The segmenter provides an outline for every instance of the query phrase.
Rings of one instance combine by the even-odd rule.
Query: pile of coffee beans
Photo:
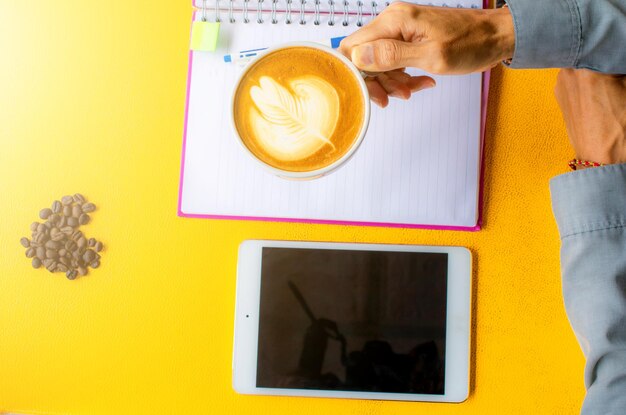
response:
[[[33,222],[30,227],[31,231],[31,239],[24,237],[19,241],[26,250],[26,256],[32,259],[32,267],[37,268],[44,267],[50,272],[63,272],[69,280],[74,280],[78,275],[83,276],[88,274],[88,268],[98,268],[100,264],[100,253],[103,249],[103,244],[92,237],[88,239],[79,228],[89,223],[90,215],[97,207],[92,203],[87,202],[83,195],[77,193],[72,196],[68,195],[61,198],[61,202],[55,199],[50,208],[44,208],[39,212],[39,216],[44,222]]]

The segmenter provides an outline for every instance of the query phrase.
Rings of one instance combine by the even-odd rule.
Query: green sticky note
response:
[[[198,51],[216,51],[220,22],[192,21],[191,42],[190,49]]]

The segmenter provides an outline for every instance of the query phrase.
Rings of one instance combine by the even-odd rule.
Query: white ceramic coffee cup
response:
[[[283,178],[292,179],[312,179],[321,177],[334,171],[345,164],[354,154],[361,144],[367,131],[370,117],[370,105],[369,94],[363,76],[353,63],[343,55],[337,51],[323,45],[311,42],[290,42],[268,49],[254,59],[239,76],[232,94],[231,103],[231,124],[236,138],[243,150],[267,170]],[[260,159],[246,146],[239,133],[236,127],[234,106],[235,102],[235,96],[240,84],[245,77],[249,69],[258,61],[264,59],[265,56],[273,52],[294,47],[305,47],[320,50],[339,60],[347,66],[353,74],[359,85],[362,95],[364,108],[362,124],[357,137],[347,152],[340,158],[331,164],[319,169],[308,171],[290,171],[277,168],[266,163]]]

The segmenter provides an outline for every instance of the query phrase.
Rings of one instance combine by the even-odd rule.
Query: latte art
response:
[[[340,106],[338,94],[329,83],[318,77],[310,75],[290,80],[286,87],[280,84],[271,77],[264,76],[259,79],[259,86],[255,86],[250,89],[250,94],[255,106],[250,109],[250,125],[257,137],[260,145],[267,153],[279,160],[290,161],[302,159],[310,156],[320,150],[323,146],[327,145],[335,149],[331,139],[336,127],[339,116]]]
[[[368,104],[362,89],[360,76],[344,62],[330,53],[313,47],[295,46],[274,51],[260,57],[247,68],[237,86],[233,101],[233,119],[237,133],[245,147],[260,161],[279,170],[293,172],[312,172],[333,164],[351,150],[359,137],[364,125],[365,112]]]

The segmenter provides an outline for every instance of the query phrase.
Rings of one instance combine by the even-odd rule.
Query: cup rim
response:
[[[250,62],[246,66],[237,77],[231,96],[230,105],[231,125],[236,137],[237,141],[247,154],[249,154],[253,159],[267,170],[276,175],[284,178],[295,179],[312,179],[321,177],[337,169],[346,163],[354,154],[361,144],[366,134],[369,125],[371,108],[368,90],[362,75],[353,63],[341,53],[327,46],[313,42],[303,41],[297,42],[288,42],[268,48],[257,56]],[[363,121],[358,136],[354,141],[348,151],[341,157],[329,165],[316,170],[304,171],[292,171],[280,169],[270,165],[257,157],[245,144],[239,133],[235,120],[235,112],[234,110],[235,98],[239,86],[242,80],[257,61],[269,54],[277,51],[295,47],[308,47],[323,51],[332,55],[342,61],[355,76],[363,94],[364,102],[364,112]]]

